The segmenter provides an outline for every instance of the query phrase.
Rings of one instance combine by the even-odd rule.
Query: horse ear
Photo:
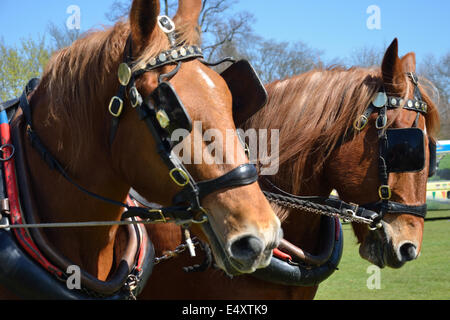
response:
[[[160,11],[160,7],[159,0],[134,0],[131,7],[130,14],[130,24],[131,32],[133,43],[138,50],[146,47],[150,42],[152,38],[153,33],[157,23],[157,19]]]
[[[174,17],[174,21],[176,25],[183,24],[192,24],[197,27],[199,17],[202,9],[202,0],[179,0],[178,10]]]
[[[416,71],[416,59],[415,54],[414,52],[410,52],[401,58],[402,67],[404,72],[411,72],[415,73]]]
[[[396,37],[386,51],[383,60],[381,69],[382,71],[382,76],[385,88],[388,94],[397,94],[402,92],[403,84],[404,80],[402,64],[400,59],[398,56],[398,41]]]

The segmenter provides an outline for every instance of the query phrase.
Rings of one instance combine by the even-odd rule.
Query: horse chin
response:
[[[224,271],[227,275],[231,276],[235,276],[250,272],[254,272],[256,270],[248,271],[243,271],[239,269],[239,265],[238,267],[227,254],[225,249],[221,242],[214,232],[210,222],[203,223],[201,226],[204,233],[207,237],[213,253],[215,260],[217,266]]]
[[[406,260],[400,260],[395,252],[395,249],[393,243],[392,238],[389,232],[389,226],[384,222],[382,222],[383,227],[379,229],[369,232],[360,246],[359,251],[361,257],[366,260],[372,263],[380,268],[384,268],[386,266],[396,269],[401,267],[405,264]]]
[[[383,269],[386,265],[385,252],[385,242],[381,238],[379,234],[379,230],[376,230],[369,233],[361,244],[359,249],[359,253],[362,258]]]

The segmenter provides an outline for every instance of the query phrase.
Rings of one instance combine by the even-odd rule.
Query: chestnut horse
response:
[[[32,117],[17,115],[13,122],[15,140],[22,141],[24,163],[28,171],[31,193],[34,199],[37,223],[104,221],[121,221],[123,208],[113,203],[124,203],[131,187],[150,200],[165,206],[171,205],[173,197],[183,188],[174,183],[175,177],[170,178],[168,168],[145,121],[145,109],[131,103],[129,94],[123,96],[123,104],[116,109],[118,82],[117,72],[129,49],[132,60],[129,64],[133,71],[144,71],[135,79],[135,89],[145,98],[157,89],[162,75],[170,74],[170,85],[175,91],[192,121],[201,121],[203,130],[213,128],[222,132],[236,131],[232,113],[232,99],[229,88],[221,76],[199,60],[198,40],[197,23],[202,1],[180,0],[179,10],[174,20],[176,28],[176,41],[190,50],[179,49],[180,55],[190,57],[177,63],[166,63],[157,68],[146,70],[145,66],[163,62],[168,56],[161,57],[161,53],[173,48],[173,42],[158,20],[160,8],[158,0],[133,0],[128,22],[119,22],[109,29],[90,33],[54,55],[48,64],[39,85],[28,98]],[[201,212],[207,215],[208,223],[207,237],[211,240],[216,261],[227,273],[249,273],[268,264],[281,235],[280,222],[254,179],[251,183],[245,183],[206,195],[201,201]],[[81,287],[85,288],[84,278],[102,287],[120,265],[114,248],[122,245],[122,227],[114,226],[43,229],[41,236],[51,248],[40,249],[59,253],[64,261],[79,267],[86,276],[81,278]],[[233,153],[235,158],[225,164],[198,164],[186,165],[187,172],[197,181],[210,180],[225,175],[235,169],[249,164],[244,150],[241,146]],[[53,170],[47,165],[51,155],[56,158],[72,181],[64,178],[60,170]],[[66,265],[49,257],[49,262],[66,271]],[[106,202],[90,196],[94,193],[112,201]],[[107,287],[100,295],[107,295],[116,292]],[[2,287],[2,298],[10,298],[9,292]],[[121,116],[119,126],[110,119]],[[114,138],[110,140],[113,125],[116,129]],[[74,185],[78,186],[91,194],[77,190]],[[118,76],[123,87],[123,75]],[[240,145],[236,134],[235,145]],[[31,234],[40,232],[33,228]],[[28,285],[20,282],[17,287]],[[204,142],[200,148],[207,149]]]
[[[380,69],[351,68],[347,70],[339,67],[326,70],[320,69],[267,85],[269,96],[268,104],[245,124],[246,128],[280,129],[279,161],[280,167],[278,174],[266,178],[279,188],[296,195],[328,197],[332,189],[336,189],[342,200],[362,205],[379,200],[379,138],[375,123],[378,115],[373,114],[368,117],[367,127],[358,131],[350,129],[369,106],[379,91],[384,90],[388,95],[412,99],[416,92],[406,73],[415,71],[415,56],[412,52],[399,59],[397,39],[395,39],[386,52]],[[198,273],[183,273],[180,267],[193,264],[192,260],[184,254],[156,266],[152,277],[141,296],[150,299],[314,299],[318,285],[304,287],[271,283],[248,275],[231,278],[224,275],[222,271],[213,269]],[[370,231],[365,224],[352,224],[360,246],[360,256],[381,267],[399,268],[406,262],[417,258],[420,252],[424,225],[423,217],[401,212],[384,214],[380,229]],[[323,234],[320,229],[321,216],[295,209],[274,206],[282,221],[285,239],[308,252],[316,254]],[[389,173],[390,200],[421,208],[426,201],[429,150],[425,147],[425,167],[419,172]],[[428,107],[428,113],[419,113],[406,108],[387,109],[387,126],[393,128],[409,128],[416,124],[433,140],[438,130],[439,120],[437,109],[424,90],[426,86],[420,85],[420,92]],[[180,232],[176,226],[167,225],[162,228],[147,227],[159,256],[166,250],[173,250],[180,241]],[[428,145],[428,139],[424,139],[424,145]]]

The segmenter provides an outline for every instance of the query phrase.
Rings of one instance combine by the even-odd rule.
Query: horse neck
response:
[[[307,251],[314,252],[317,248],[321,236],[320,227],[320,215],[297,209],[289,209],[285,211],[281,208],[278,212],[284,212],[287,217],[282,226],[284,233],[285,239]],[[308,160],[303,171],[306,172],[315,172],[304,179],[300,187],[299,192],[295,192],[295,194],[303,196],[328,196],[331,190],[327,179],[322,170],[313,171],[315,160]],[[284,172],[293,172],[289,169],[290,165],[281,165],[279,172],[282,177]],[[289,190],[288,182],[285,187]],[[285,181],[290,181],[286,178]]]
[[[117,201],[123,201],[127,194],[129,187],[114,171],[111,162],[111,155],[105,148],[105,144],[101,144],[105,129],[105,120],[98,119],[97,125],[92,133],[86,128],[86,134],[91,135],[91,144],[83,148],[80,155],[75,155],[71,147],[76,146],[77,142],[62,122],[49,119],[47,106],[52,103],[51,98],[45,91],[38,88],[31,101],[33,112],[34,129],[55,158],[59,161],[73,179],[80,185],[92,192]],[[80,191],[67,181],[55,170],[51,170],[33,148],[24,134],[25,148],[25,157],[29,173],[33,196],[36,200],[37,218],[42,222],[116,221],[120,220],[121,208],[93,198]],[[95,227],[89,228],[45,229],[45,235],[49,240],[63,255],[82,268],[101,279],[106,279],[112,265],[116,227]],[[111,83],[107,88],[114,87],[112,78]],[[91,110],[95,113],[102,114],[99,110]],[[92,108],[96,107],[98,103],[93,103]],[[99,107],[106,105],[101,103]]]

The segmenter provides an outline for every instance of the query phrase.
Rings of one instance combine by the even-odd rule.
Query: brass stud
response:
[[[178,57],[178,52],[175,50],[174,49],[171,53],[171,55],[173,59],[177,59]]]
[[[386,105],[387,102],[387,100],[388,102],[386,93],[382,92],[379,92],[374,98],[372,102],[372,103],[375,107],[380,108]]]
[[[118,77],[119,81],[122,86],[127,86],[131,78],[131,70],[129,66],[125,63],[121,63],[119,66],[118,73]]]
[[[167,128],[169,126],[170,122],[169,116],[167,114],[164,110],[159,110],[156,115],[158,122],[163,129]]]
[[[154,57],[150,59],[149,63],[151,66],[155,66],[157,63],[156,57],[155,59]]]
[[[185,48],[183,46],[180,50],[180,55],[184,57],[184,55],[185,57],[187,53]]]
[[[160,58],[158,59],[162,62],[165,62],[167,59],[167,57],[165,53],[161,53],[158,58]]]

